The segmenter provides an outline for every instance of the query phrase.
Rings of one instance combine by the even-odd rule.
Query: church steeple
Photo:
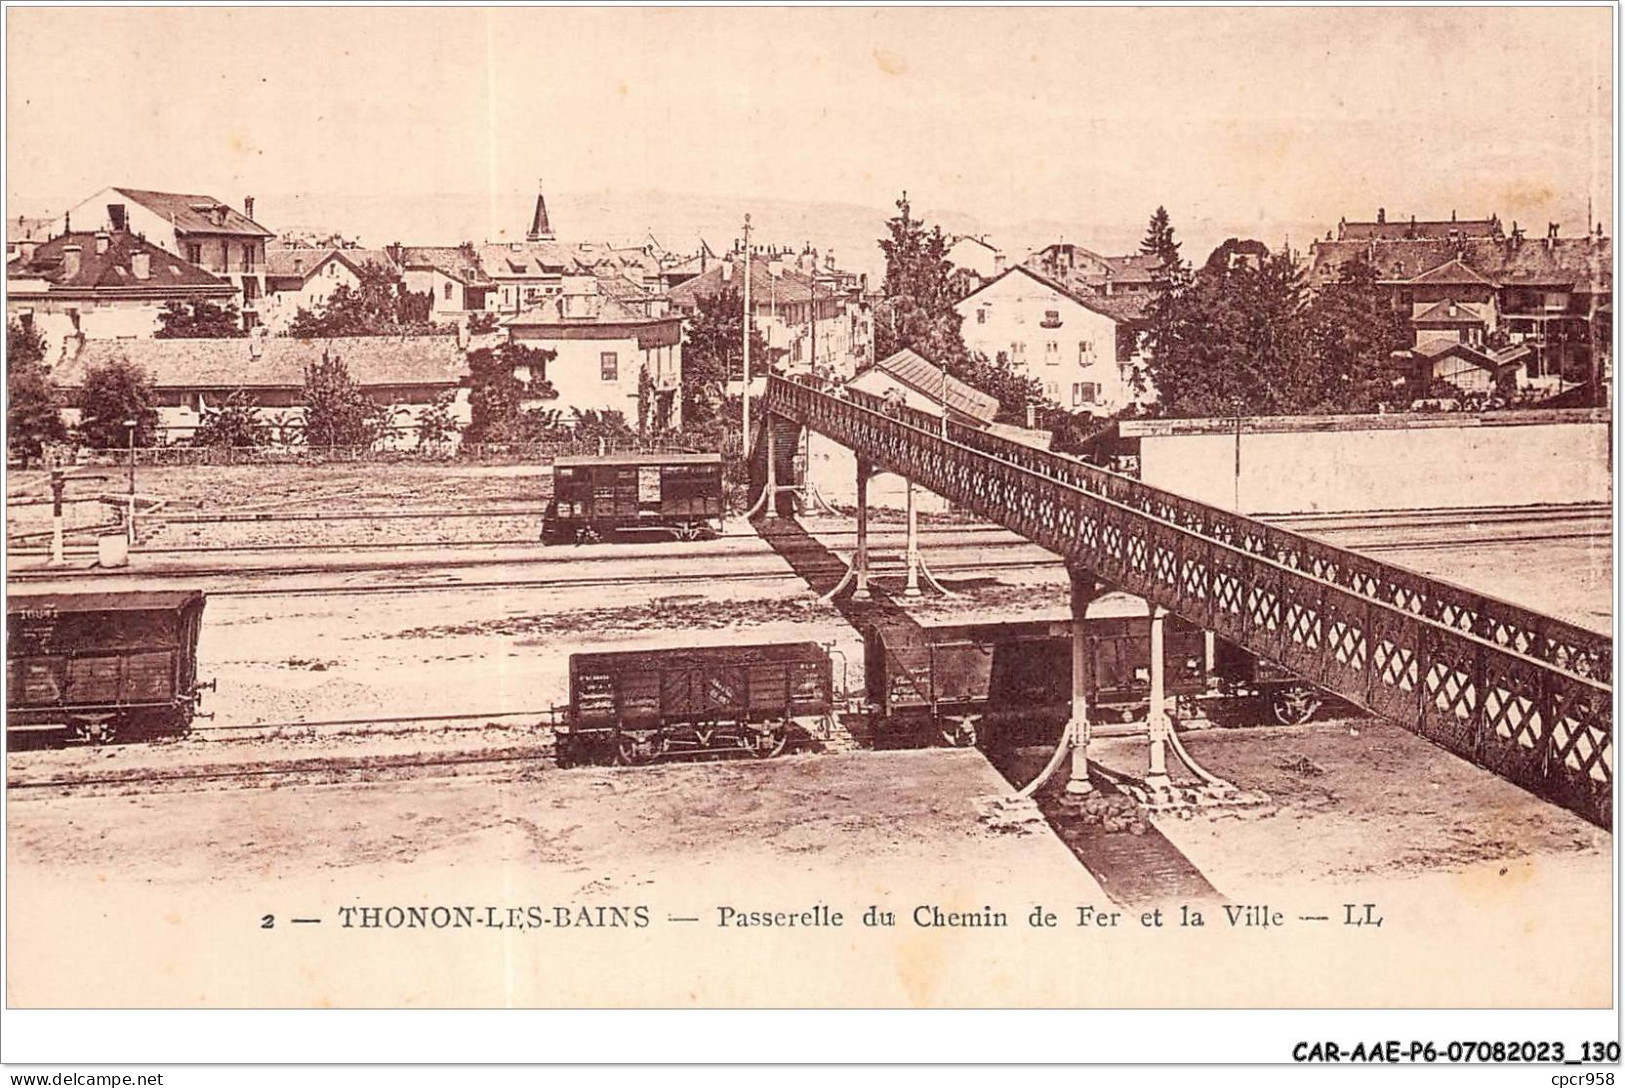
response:
[[[550,223],[543,193],[541,179],[538,179],[538,189],[533,217],[527,236],[527,241],[553,241],[555,237]]]

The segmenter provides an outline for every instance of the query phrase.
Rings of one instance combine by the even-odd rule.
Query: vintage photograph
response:
[[[5,1005],[14,1009],[1606,1009],[1614,1004],[1613,501],[1614,39],[1613,8],[9,8],[6,13]],[[1576,1034],[1522,1060],[1613,1060]]]

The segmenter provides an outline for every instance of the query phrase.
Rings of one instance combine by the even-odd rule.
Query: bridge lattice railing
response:
[[[1612,638],[1555,618],[1147,485],[1136,480],[971,427],[942,419],[849,389],[839,396],[773,377],[766,391],[765,408],[844,444],[880,469],[897,472],[1060,555],[1067,563],[1174,612],[1342,697],[1383,716],[1605,827],[1612,827]]]

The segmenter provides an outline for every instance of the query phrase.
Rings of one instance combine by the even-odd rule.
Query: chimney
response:
[[[95,235],[95,252],[99,255],[105,255],[108,251],[110,243],[110,237],[107,231],[98,231]]]
[[[72,280],[77,277],[80,271],[82,247],[76,244],[71,244],[63,247],[62,252],[62,270],[64,278]]]
[[[1382,224],[1386,223],[1386,219],[1385,208],[1379,207],[1376,220],[1377,224]]]
[[[245,217],[250,220],[254,220],[255,201],[253,196],[249,195],[244,197],[243,204]]]
[[[999,252],[994,255],[994,269],[995,275],[1003,274],[1006,270],[1007,261],[1006,254]]]
[[[734,267],[732,261],[727,261],[721,267],[721,275],[724,283],[732,282],[733,277]]]
[[[131,269],[133,277],[139,281],[144,281],[150,278],[150,254],[142,250],[131,254]]]

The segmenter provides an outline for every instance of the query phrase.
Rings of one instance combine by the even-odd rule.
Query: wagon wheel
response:
[[[586,526],[578,529],[575,535],[575,542],[578,544],[591,544],[600,543],[603,539],[600,533],[594,528],[590,526]]]
[[[940,735],[948,747],[972,747],[976,745],[978,737],[977,728],[981,714],[945,716],[939,727]]]
[[[783,725],[774,723],[764,727],[747,727],[740,737],[740,745],[753,756],[759,759],[768,759],[780,755],[786,748],[789,736]]]
[[[115,717],[109,716],[100,718],[80,718],[73,721],[73,735],[76,740],[89,744],[105,744],[112,743],[118,735],[118,723]]]
[[[658,733],[620,733],[616,740],[616,761],[622,765],[634,766],[650,764],[663,753],[664,745]]]
[[[702,532],[701,527],[691,523],[683,523],[669,528],[676,541],[690,542],[699,540]]]
[[[1299,725],[1308,722],[1323,704],[1323,700],[1311,689],[1301,684],[1274,689],[1270,701],[1272,714],[1277,722],[1283,725]]]

